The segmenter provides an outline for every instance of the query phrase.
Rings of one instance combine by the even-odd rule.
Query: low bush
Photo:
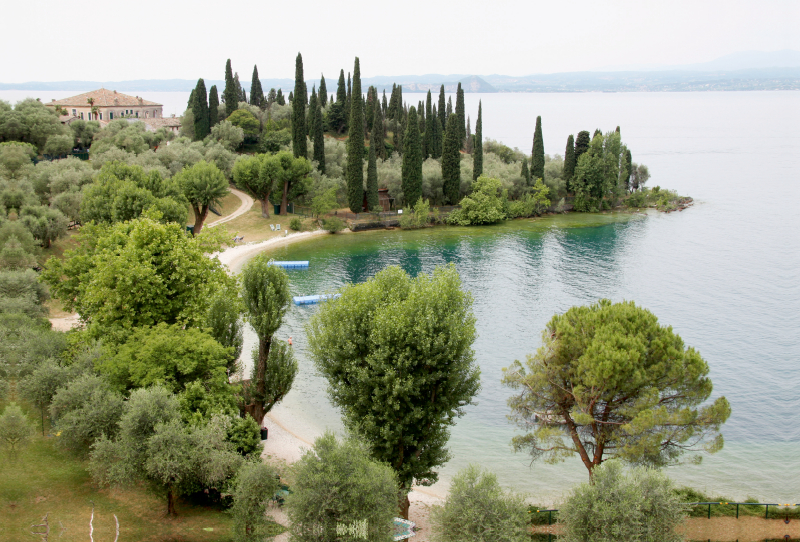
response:
[[[291,219],[290,224],[290,228],[295,231],[301,231],[303,228],[301,219],[299,217],[295,217]]]
[[[345,229],[346,225],[342,219],[338,217],[330,217],[322,219],[322,225],[323,229],[331,233],[336,233]]]

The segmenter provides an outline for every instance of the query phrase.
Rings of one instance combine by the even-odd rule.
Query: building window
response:
[[[80,117],[83,121],[84,117],[84,113],[82,111],[80,114]]]
[[[145,118],[149,118],[149,111],[145,111]]]
[[[103,118],[103,114],[101,113],[99,113],[99,120],[102,120]]]
[[[72,109],[72,116],[75,116],[73,117],[77,116],[76,111],[76,109]]]
[[[113,120],[113,111],[112,111],[110,112],[109,113],[109,120]]]
[[[138,111],[136,111],[136,115],[135,115],[137,119],[139,116]]]

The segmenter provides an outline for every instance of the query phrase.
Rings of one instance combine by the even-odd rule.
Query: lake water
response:
[[[415,275],[450,261],[458,267],[465,288],[472,292],[479,336],[474,346],[482,372],[482,389],[477,402],[453,429],[450,446],[454,458],[440,470],[442,481],[431,489],[442,494],[453,474],[472,461],[494,470],[503,484],[528,493],[538,502],[554,502],[562,491],[588,477],[577,457],[559,465],[530,464],[524,455],[512,453],[509,443],[518,430],[506,421],[508,390],[500,385],[501,368],[538,349],[541,330],[554,313],[602,298],[633,300],[652,311],[709,362],[715,396],[726,395],[734,413],[723,428],[726,444],[720,453],[706,457],[700,466],[679,466],[668,471],[680,483],[735,499],[753,496],[768,502],[800,502],[800,392],[800,219],[797,212],[800,201],[800,92],[732,92],[712,93],[465,94],[466,109],[475,124],[478,99],[483,100],[483,135],[530,152],[536,116],[542,115],[545,151],[562,154],[568,135],[583,130],[612,130],[618,125],[635,161],[649,165],[651,182],[695,198],[695,206],[681,213],[603,216],[576,215],[510,223],[487,228],[443,228],[412,232],[374,232],[328,237],[274,251],[275,259],[309,259],[311,270],[290,273],[293,295],[323,293],[348,282],[362,282],[387,265],[398,264]],[[303,328],[315,307],[292,307],[278,337],[293,336],[301,371],[290,394],[273,412],[283,423],[310,441],[328,427],[341,431],[340,417],[326,397],[324,380],[316,374],[306,354]],[[165,104],[165,114],[182,112],[189,93],[139,93]],[[1,91],[0,99],[15,101],[29,95],[47,100],[77,93]],[[413,105],[425,95],[405,93],[406,100]],[[250,332],[245,353],[255,340]]]

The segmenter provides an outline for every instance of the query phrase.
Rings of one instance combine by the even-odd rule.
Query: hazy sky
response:
[[[327,79],[336,79],[339,69],[352,70],[354,56],[360,57],[363,76],[444,73],[521,75],[582,70],[629,64],[682,64],[708,61],[736,51],[800,49],[800,0],[546,0],[469,0],[438,2],[434,0],[256,1],[211,2],[206,0],[117,2],[35,0],[3,3],[4,30],[0,35],[0,82],[79,80],[112,81],[139,79],[223,79],[226,58],[247,82],[256,63],[262,78],[294,78],[294,56],[302,51],[307,80],[324,72]]]

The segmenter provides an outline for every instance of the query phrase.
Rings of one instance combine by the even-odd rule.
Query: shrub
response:
[[[300,218],[298,217],[294,217],[290,222],[290,228],[295,231],[301,231],[302,229],[302,222]]]
[[[403,213],[399,218],[400,227],[403,229],[417,229],[425,227],[428,222],[430,207],[429,203],[420,196],[413,208],[406,208]]]
[[[501,190],[501,180],[482,176],[475,181],[472,194],[462,199],[460,203],[461,208],[453,211],[448,217],[448,223],[464,226],[490,224],[500,222],[506,218],[504,207],[506,196]]]
[[[342,219],[338,217],[331,217],[322,219],[322,228],[331,233],[336,233],[344,229],[346,225]]]
[[[273,497],[280,487],[278,474],[272,466],[260,463],[245,463],[238,473],[234,484],[233,497],[234,504],[230,510],[234,523],[234,531],[238,540],[246,541],[255,540],[263,540],[270,535],[268,531],[269,527],[265,512],[267,503]]]

